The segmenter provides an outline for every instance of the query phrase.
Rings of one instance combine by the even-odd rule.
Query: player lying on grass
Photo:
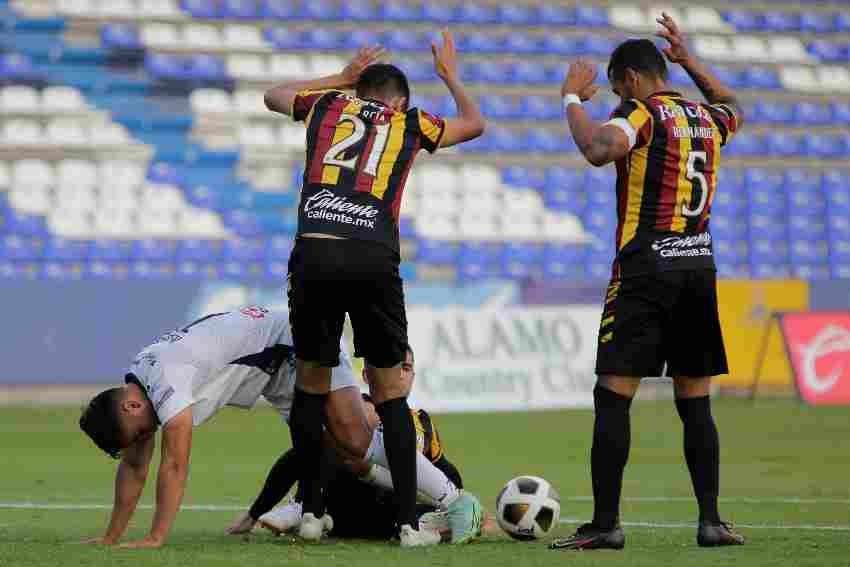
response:
[[[151,531],[144,539],[126,544],[130,547],[159,547],[169,534],[182,499],[187,478],[193,428],[205,422],[225,405],[251,408],[262,395],[288,420],[295,386],[294,351],[287,312],[273,312],[261,307],[247,307],[237,311],[209,315],[185,327],[165,334],[137,355],[125,377],[126,385],[101,392],[89,404],[80,419],[80,428],[106,453],[121,460],[116,473],[114,504],[110,521],[105,534],[88,542],[115,544],[124,533],[144,487],[154,447],[155,431],[162,426],[161,457],[157,479],[156,506]],[[387,465],[381,432],[369,430],[357,382],[347,355],[343,353],[341,366],[334,368],[328,404],[328,432],[333,436],[362,426],[372,440],[367,455],[369,463]],[[459,537],[471,531],[478,532],[458,503],[463,501],[461,492],[421,454],[417,456],[417,486],[447,509],[454,536]]]
[[[388,539],[395,535],[394,509],[389,492],[392,486],[388,473],[383,467],[357,462],[342,463],[334,458],[325,468],[329,473],[323,480],[327,514],[333,519],[327,523],[330,534],[336,537],[371,539]],[[277,460],[269,472],[261,491],[248,511],[240,514],[224,531],[232,535],[249,532],[258,523],[276,533],[283,533],[298,528],[302,515],[301,487],[289,503],[273,509],[283,498],[297,481],[300,464],[294,449],[290,449]],[[446,458],[438,432],[428,412],[421,410],[410,410],[415,425],[418,450],[449,478],[456,487],[462,488],[462,480],[457,468]],[[445,515],[440,512],[432,499],[427,494],[420,494],[421,504],[418,508],[421,526],[427,529],[445,530]],[[413,350],[408,347],[401,374],[402,390],[409,395],[415,375]],[[381,425],[371,396],[363,394],[364,404],[370,427],[374,430]],[[368,381],[366,372],[363,378]]]

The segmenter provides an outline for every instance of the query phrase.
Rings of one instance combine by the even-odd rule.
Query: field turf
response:
[[[702,549],[695,546],[693,522],[697,514],[681,452],[681,428],[671,402],[639,402],[633,407],[632,448],[624,489],[623,521],[627,523],[624,552],[549,552],[542,543],[519,543],[497,534],[465,547],[442,546],[425,550],[401,550],[395,544],[331,541],[311,546],[257,532],[247,539],[221,536],[222,529],[242,506],[247,506],[270,464],[289,443],[289,433],[271,410],[226,411],[195,432],[191,473],[185,503],[199,508],[182,510],[167,546],[157,550],[122,550],[77,544],[82,537],[99,535],[107,522],[115,463],[97,451],[76,427],[78,408],[0,408],[0,566],[113,565],[197,565],[304,566],[349,565],[463,566],[604,565],[652,566],[670,564],[700,566],[850,565],[850,421],[847,408],[808,408],[791,401],[761,400],[754,403],[724,399],[714,404],[721,435],[722,515],[735,522],[750,540],[744,548]],[[556,532],[564,535],[591,514],[588,455],[592,416],[590,410],[523,414],[446,415],[436,417],[449,457],[457,463],[468,485],[492,511],[500,486],[513,476],[525,473],[547,477],[562,494],[562,524]],[[146,508],[138,512],[128,535],[143,537],[152,513]],[[151,505],[155,472],[153,467],[142,502]]]

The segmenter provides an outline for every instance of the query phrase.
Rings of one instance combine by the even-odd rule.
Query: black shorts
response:
[[[638,377],[661,376],[666,363],[666,375],[673,377],[704,377],[726,374],[728,370],[718,311],[716,288],[716,272],[712,270],[688,270],[663,272],[611,281],[606,296],[598,341],[596,374]]]
[[[339,365],[340,343],[346,312],[350,318],[354,334],[355,356],[364,357],[369,364],[378,368],[391,368],[404,360],[407,346],[407,324],[402,281],[399,274],[399,258],[397,253],[380,244],[350,239],[298,238],[289,261],[288,294],[291,324],[296,355],[301,360],[318,363],[326,367],[334,367]]]

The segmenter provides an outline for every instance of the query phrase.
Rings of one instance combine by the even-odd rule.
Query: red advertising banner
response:
[[[850,312],[802,312],[779,314],[779,322],[785,341],[797,388],[803,401],[813,405],[833,405],[850,404]]]

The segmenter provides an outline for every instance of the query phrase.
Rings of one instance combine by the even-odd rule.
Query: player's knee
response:
[[[639,378],[608,375],[600,375],[597,380],[597,385],[601,387],[614,392],[630,399],[634,398],[638,389],[640,382]]]
[[[694,378],[690,377],[674,377],[674,394],[677,399],[683,399],[709,396],[711,389],[711,377]]]
[[[345,415],[334,415],[329,417],[329,427],[334,438],[344,447],[346,451],[359,458],[365,457],[371,440],[371,432],[366,424],[359,416]]]

